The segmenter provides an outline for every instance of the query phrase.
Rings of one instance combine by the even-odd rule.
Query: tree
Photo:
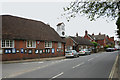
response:
[[[63,8],[65,12],[63,15],[67,15],[67,21],[68,21],[72,18],[76,17],[76,14],[81,14],[87,16],[87,18],[89,18],[92,22],[92,20],[96,20],[96,19],[101,17],[102,16],[110,18],[112,20],[116,19],[117,18],[116,24],[117,26],[118,31],[117,29],[117,34],[119,35],[118,37],[120,38],[120,1],[118,0],[106,0],[104,3],[103,0],[91,0],[87,1],[89,0],[82,2],[83,1],[78,1],[78,0],[74,2],[71,2],[69,6]]]
[[[93,43],[95,48],[97,47],[98,43],[96,42],[91,42]]]

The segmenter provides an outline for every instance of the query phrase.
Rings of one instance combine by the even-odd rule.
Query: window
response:
[[[2,43],[1,47],[4,48],[14,48],[14,41],[12,40],[1,40],[1,45]]]
[[[52,48],[52,42],[45,42],[45,48]]]
[[[58,48],[61,48],[61,44],[62,43],[58,42]]]
[[[27,41],[27,48],[36,48],[36,41]]]

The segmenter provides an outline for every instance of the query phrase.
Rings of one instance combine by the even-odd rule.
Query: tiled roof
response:
[[[18,17],[9,15],[2,15],[2,39],[11,39],[26,40],[42,40],[51,41],[64,42],[63,40],[58,34],[55,30],[48,25],[40,21],[39,21],[28,19]]]
[[[77,44],[82,45],[94,45],[87,39],[83,38],[79,36],[78,37],[74,37],[70,36]]]
[[[95,39],[97,40],[101,40],[105,39],[105,35],[94,35]]]

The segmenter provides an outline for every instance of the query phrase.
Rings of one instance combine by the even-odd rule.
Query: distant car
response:
[[[66,58],[69,57],[79,57],[78,53],[74,50],[70,50],[65,52],[65,56]]]
[[[106,51],[109,52],[115,51],[115,48],[107,48]]]
[[[79,51],[79,54],[82,55],[82,54],[86,55],[90,55],[91,53],[92,52],[88,49],[83,49]]]

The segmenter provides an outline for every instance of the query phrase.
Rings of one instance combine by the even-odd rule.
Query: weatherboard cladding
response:
[[[22,18],[14,16],[8,15],[2,15],[2,39],[6,39],[17,40],[35,40],[48,41],[63,42],[64,42],[63,40],[58,34],[55,30],[48,25],[40,21],[37,21],[29,19]]]

